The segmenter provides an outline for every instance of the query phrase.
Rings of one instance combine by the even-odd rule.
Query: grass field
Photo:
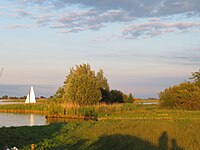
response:
[[[36,150],[51,149],[59,150],[66,149],[82,149],[121,150],[129,149],[134,150],[181,150],[185,149],[192,150],[199,150],[200,144],[200,111],[178,110],[171,110],[160,108],[160,105],[148,105],[126,104],[116,104],[114,105],[103,105],[93,106],[93,110],[99,114],[98,121],[86,121],[61,119],[63,123],[54,123],[47,126],[21,127],[0,128],[0,150],[7,145],[11,147],[15,146],[23,150],[29,150],[31,144],[34,144]],[[18,109],[22,107],[23,109],[38,110],[48,109],[46,105],[39,104],[37,105],[23,105],[15,106],[17,105],[9,106],[10,105],[0,107],[1,110],[6,107],[10,108],[13,107]],[[76,112],[81,110],[76,110],[72,107],[70,111]],[[87,107],[82,110],[87,110]]]
[[[47,126],[35,127],[22,127],[0,128],[0,139],[1,150],[6,144],[10,147],[16,146],[21,149],[26,150],[30,149],[30,144],[35,144],[35,150],[50,149],[60,150],[65,149],[97,149],[106,150],[111,149],[116,150],[123,150],[127,149],[138,150],[180,150],[184,149],[193,150],[199,150],[200,144],[200,124],[199,120],[132,120],[103,120],[98,122],[88,121],[77,122],[59,123],[51,124]]]

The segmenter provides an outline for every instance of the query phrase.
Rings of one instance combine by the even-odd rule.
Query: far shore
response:
[[[41,114],[46,115],[47,112],[46,111],[32,110],[1,110],[0,108],[0,112],[5,113],[28,113]]]

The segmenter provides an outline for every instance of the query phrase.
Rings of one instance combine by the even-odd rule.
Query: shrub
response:
[[[194,110],[199,110],[200,108],[200,89],[195,83],[185,82],[180,84],[166,89],[162,92],[159,95],[159,96],[161,100],[161,105],[165,107],[172,108],[180,108]]]

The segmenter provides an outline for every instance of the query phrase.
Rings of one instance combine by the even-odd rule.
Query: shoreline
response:
[[[41,114],[45,115],[47,112],[46,111],[32,110],[1,110],[0,108],[0,112],[5,113],[28,113]]]

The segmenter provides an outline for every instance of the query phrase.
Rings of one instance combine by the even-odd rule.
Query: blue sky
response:
[[[144,98],[153,97],[157,97],[159,92],[168,87],[188,79],[192,72],[199,70],[200,62],[200,1],[195,0],[111,0],[27,0],[14,0],[10,1],[0,1],[0,67],[4,67],[4,71],[0,80],[0,95],[26,95],[28,89],[31,84],[35,85],[36,95],[38,96],[42,95],[49,96],[53,94],[59,86],[61,86],[70,68],[77,64],[89,63],[93,70],[97,71],[101,68],[103,69],[111,88],[120,90],[126,93],[133,93],[135,97],[140,97]]]

